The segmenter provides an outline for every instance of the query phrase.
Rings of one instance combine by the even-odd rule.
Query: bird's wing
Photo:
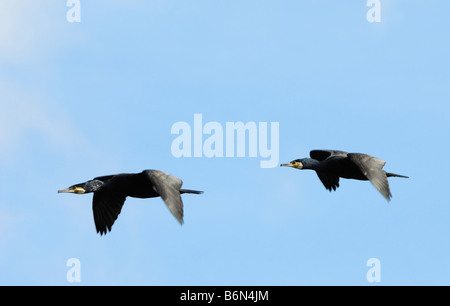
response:
[[[382,169],[386,163],[385,161],[372,156],[365,154],[355,153],[351,153],[347,156],[353,163],[359,167],[361,171],[370,181],[379,192],[385,197],[388,202],[392,196],[390,191],[389,184],[387,177],[386,172]]]
[[[330,157],[331,157],[339,156],[346,157],[348,153],[343,151],[333,150],[312,150],[310,153],[310,157],[313,159],[320,161],[322,161]]]
[[[126,198],[127,197],[113,192],[103,191],[95,191],[93,198],[93,208],[94,220],[96,227],[97,233],[100,233],[101,235],[105,234],[110,231],[112,226],[120,213]]]
[[[153,184],[155,189],[162,198],[169,209],[175,218],[177,219],[180,224],[183,224],[183,203],[180,194],[180,189],[183,183],[179,178],[173,176],[158,170],[147,170],[145,172]]]
[[[317,174],[319,178],[323,184],[326,188],[326,189],[330,191],[335,190],[339,187],[339,177],[333,174],[326,173],[317,171]]]
[[[105,182],[109,180],[115,176],[117,175],[109,175],[107,176],[97,177],[93,179],[96,180],[97,180]]]

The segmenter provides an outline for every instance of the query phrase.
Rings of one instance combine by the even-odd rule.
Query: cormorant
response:
[[[310,158],[298,159],[286,164],[282,164],[279,166],[286,166],[301,169],[308,169],[315,170],[319,178],[328,191],[336,190],[339,186],[339,178],[362,180],[369,180],[380,193],[389,201],[392,198],[387,177],[396,177],[409,178],[406,176],[386,172],[382,169],[386,163],[385,161],[366,154],[356,153],[348,153],[343,151],[331,150],[314,150],[310,152]]]
[[[181,225],[183,222],[183,203],[180,195],[184,193],[200,194],[204,192],[195,190],[181,189],[183,182],[178,178],[158,170],[146,170],[142,172],[134,174],[121,174],[98,177],[84,183],[77,184],[65,189],[57,191],[60,193],[68,193],[83,194],[93,192],[93,208],[94,220],[97,232],[102,235],[107,233],[111,228],[121,211],[123,205],[127,196],[137,198],[146,198],[161,197],[173,215]]]

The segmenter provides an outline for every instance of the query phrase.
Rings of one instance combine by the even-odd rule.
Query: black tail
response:
[[[410,178],[406,176],[405,176],[392,173],[390,173],[386,172],[387,177],[397,177],[406,178]]]
[[[186,193],[195,194],[202,194],[203,192],[204,191],[200,191],[185,189],[180,189],[180,193],[182,194]]]

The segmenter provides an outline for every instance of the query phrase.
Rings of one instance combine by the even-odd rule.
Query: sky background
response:
[[[448,197],[450,110],[450,25],[448,0],[423,1],[381,0],[381,23],[368,23],[366,0],[319,1],[139,0],[81,1],[81,23],[68,23],[66,1],[46,0],[0,0],[0,285],[73,285],[66,280],[68,258],[79,258],[81,265],[81,285],[368,285],[366,261],[377,257],[381,263],[381,285],[450,285],[450,207]],[[371,154],[387,161],[386,171],[407,175],[410,179],[391,178],[390,183],[393,199],[388,204],[369,182],[342,180],[340,190],[329,193],[313,172],[284,168],[260,169],[260,158],[174,158],[171,152],[171,125],[182,120],[192,125],[195,113],[203,114],[203,122],[280,122],[280,163],[308,156],[311,149],[334,149]],[[57,190],[103,175],[146,170],[159,169],[183,179],[185,188],[204,190],[202,195],[183,195],[185,214],[182,228],[159,199],[128,199],[110,234],[97,236],[92,215],[92,195],[57,194]]]

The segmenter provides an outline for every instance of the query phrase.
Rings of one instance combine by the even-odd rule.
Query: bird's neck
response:
[[[307,158],[302,161],[303,167],[303,169],[307,169],[316,170],[319,168],[320,164],[320,162],[314,159]]]
[[[104,184],[104,182],[99,180],[93,180],[86,182],[84,188],[86,191],[86,193],[94,192],[100,190]]]

